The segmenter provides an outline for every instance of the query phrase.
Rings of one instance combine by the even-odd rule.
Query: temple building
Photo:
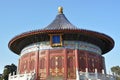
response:
[[[42,29],[35,30],[23,33],[17,36],[16,36],[11,40],[10,41],[8,45],[10,49],[11,50],[16,54],[20,56],[19,60],[18,69],[16,77],[11,75],[9,76],[9,80],[89,80],[115,80],[113,79],[108,79],[106,75],[106,71],[105,62],[103,55],[111,50],[114,46],[114,40],[109,36],[105,34],[94,31],[88,30],[80,29],[72,24],[68,20],[63,13],[63,9],[64,8],[60,7],[58,9],[58,13],[55,18],[49,25]]]

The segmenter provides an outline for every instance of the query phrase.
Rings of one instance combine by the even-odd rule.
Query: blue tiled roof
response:
[[[64,14],[58,14],[51,24],[49,24],[46,28],[45,26],[44,30],[57,30],[70,29],[79,29],[77,27],[70,23],[68,19],[66,18]]]

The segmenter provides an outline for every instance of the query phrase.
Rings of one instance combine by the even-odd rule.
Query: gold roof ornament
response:
[[[61,7],[58,7],[58,13],[61,14],[63,13],[63,7],[59,6]]]

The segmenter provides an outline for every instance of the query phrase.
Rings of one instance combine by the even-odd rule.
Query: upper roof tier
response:
[[[79,29],[77,27],[70,23],[67,19],[64,14],[58,14],[52,23],[48,25],[48,26],[43,29],[46,30],[55,30],[68,29]]]
[[[44,30],[55,30],[68,29],[79,29],[77,27],[70,23],[68,19],[67,19],[63,13],[63,8],[62,7],[58,7],[58,14],[51,24],[49,24],[46,28],[45,26]]]
[[[42,41],[49,41],[50,39],[49,33],[50,34],[62,34],[63,40],[85,41],[86,42],[94,44],[100,47],[102,51],[102,54],[104,54],[109,51],[114,47],[114,40],[110,37],[102,33],[97,32],[88,30],[80,29],[75,26],[68,21],[68,20],[63,13],[63,9],[64,8],[60,7],[58,9],[58,14],[51,24],[50,24],[46,27],[42,29],[26,32],[19,35],[15,37],[10,41],[8,45],[10,49],[14,52],[19,55],[22,49],[27,46],[33,43],[39,42]]]

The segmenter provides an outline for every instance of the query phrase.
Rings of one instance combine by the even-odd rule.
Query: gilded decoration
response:
[[[31,71],[33,71],[35,67],[35,60],[33,59],[31,60],[30,61],[29,66]]]
[[[73,56],[69,56],[67,61],[68,71],[68,78],[69,78],[71,79],[76,78],[76,73],[75,62],[75,58]]]
[[[44,69],[46,67],[45,64],[46,61],[45,58],[41,58],[40,61],[40,69]]]
[[[46,78],[46,61],[44,57],[42,57],[41,59],[40,57],[39,68],[39,73],[40,79],[42,79]]]
[[[84,72],[86,67],[86,61],[84,57],[86,56],[82,57],[83,56],[79,57],[79,70]]]
[[[64,66],[63,62],[64,60],[62,56],[52,56],[50,59],[50,74],[53,76],[60,76],[64,74]]]

